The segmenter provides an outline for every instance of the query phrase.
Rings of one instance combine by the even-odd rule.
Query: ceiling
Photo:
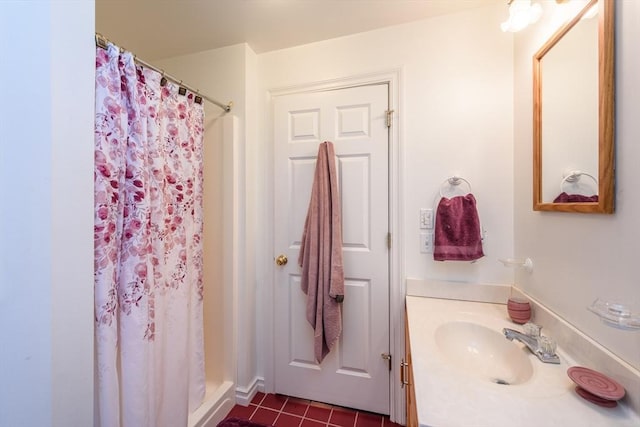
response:
[[[158,59],[182,55],[247,42],[256,53],[265,52],[390,26],[496,3],[505,3],[505,16],[507,12],[506,0],[96,0],[96,31],[120,46],[133,52],[144,59]]]

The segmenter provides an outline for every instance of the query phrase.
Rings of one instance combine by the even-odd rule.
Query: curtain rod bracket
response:
[[[101,48],[104,49],[108,48],[107,47],[107,42],[105,37],[98,33],[96,33],[95,36],[96,45]]]

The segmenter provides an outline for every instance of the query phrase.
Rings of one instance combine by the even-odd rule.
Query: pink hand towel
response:
[[[443,261],[447,260],[472,261],[484,256],[482,248],[481,233],[475,198],[471,193],[464,196],[457,196],[450,199],[443,197],[439,203],[436,214],[434,250],[434,260]]]
[[[302,239],[298,263],[302,268],[301,287],[307,296],[306,315],[309,322],[314,329],[314,352],[319,364],[334,346],[342,331],[342,318],[341,303],[344,297],[344,275],[342,251],[341,216],[334,148],[332,142],[323,142],[319,148],[312,191]]]

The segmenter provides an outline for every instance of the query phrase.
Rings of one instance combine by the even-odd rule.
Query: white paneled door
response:
[[[386,117],[389,101],[387,84],[374,84],[342,89],[278,96],[274,98],[275,168],[275,217],[274,244],[275,256],[286,255],[288,263],[276,267],[274,319],[275,392],[385,414],[389,414],[389,361],[382,356],[389,353],[389,251],[387,241],[389,226],[389,193],[388,176],[389,138]],[[318,145],[326,140],[334,142],[342,211],[345,284],[345,297],[343,305],[343,332],[339,342],[320,365],[314,359],[313,331],[305,316],[306,296],[300,289],[300,269],[297,263],[300,245],[314,174]]]

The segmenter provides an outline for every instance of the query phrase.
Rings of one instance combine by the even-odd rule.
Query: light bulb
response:
[[[513,0],[509,6],[509,17],[501,26],[502,31],[507,32],[505,31],[516,32],[522,30],[528,25],[536,22],[540,17],[542,13],[542,8],[538,3],[531,5],[531,0]]]

